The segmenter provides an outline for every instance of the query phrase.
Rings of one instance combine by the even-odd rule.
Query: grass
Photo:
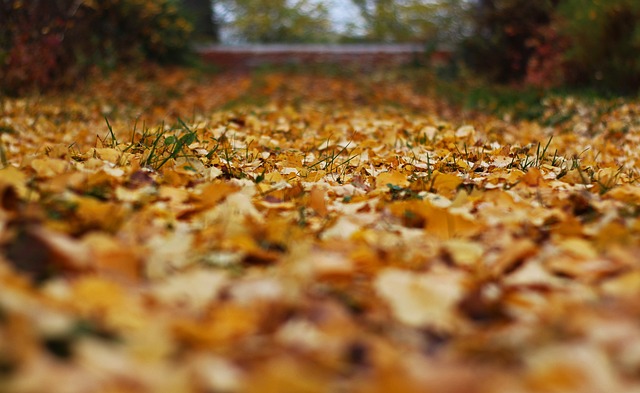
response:
[[[4,126],[0,125],[0,163],[2,166],[2,168],[6,168],[9,165],[8,160],[7,151],[1,138],[3,134],[14,134],[16,133],[15,129],[10,126]]]
[[[199,160],[188,146],[200,141],[196,130],[187,124],[182,118],[178,117],[177,124],[167,128],[164,123],[154,131],[147,128],[143,125],[141,133],[137,132],[137,122],[133,127],[129,143],[122,143],[117,139],[109,120],[105,118],[108,130],[107,135],[103,138],[98,138],[103,146],[114,148],[120,147],[123,153],[139,154],[141,158],[140,165],[158,171],[172,161],[182,158],[188,160]],[[242,170],[241,162],[251,162],[257,158],[250,151],[251,143],[244,148],[244,153],[238,151],[227,135],[223,134],[217,138],[212,137],[213,146],[204,157],[209,160],[218,159],[222,166],[222,172],[225,178],[251,178],[251,176]],[[255,177],[254,182],[258,183],[265,179],[266,168],[261,174]],[[186,164],[183,169],[195,169]]]
[[[337,176],[336,181],[341,184],[346,170],[347,165],[354,159],[360,155],[358,154],[351,155],[347,149],[351,145],[352,141],[348,141],[339,151],[336,147],[338,145],[333,145],[331,152],[320,154],[320,159],[313,163],[304,167],[309,171],[318,168],[325,170],[327,174],[333,175]],[[343,156],[345,152],[347,158],[338,163],[339,157]],[[330,136],[325,142],[323,142],[320,146],[324,144],[329,145],[331,138]]]
[[[8,161],[7,157],[6,150],[2,141],[0,139],[0,163],[2,164],[2,168],[6,168],[8,165]]]
[[[156,170],[160,169],[171,160],[174,160],[180,157],[191,158],[193,156],[187,147],[198,140],[196,131],[191,129],[181,118],[178,118],[178,124],[168,129],[162,124],[154,133],[150,133],[148,129],[143,127],[142,135],[139,141],[135,141],[137,122],[134,126],[131,136],[131,140],[122,150],[123,153],[129,152],[134,153],[142,153],[141,165]],[[105,119],[108,130],[108,135],[104,138],[100,139],[102,145],[112,148],[116,148],[123,144],[117,138],[107,117]]]
[[[445,101],[455,108],[473,112],[486,113],[502,117],[507,116],[513,120],[521,120],[538,121],[545,126],[557,126],[569,121],[576,113],[550,110],[548,100],[556,98],[563,99],[571,97],[587,105],[596,104],[593,108],[596,116],[611,110],[621,98],[628,99],[638,98],[637,94],[633,96],[622,96],[618,94],[593,87],[578,87],[564,86],[547,88],[543,87],[528,86],[523,84],[502,84],[490,82],[481,77],[458,67],[451,66],[451,71],[444,72],[440,69],[430,69],[423,67],[405,68],[396,77],[411,84],[417,93],[431,95]]]
[[[551,136],[543,148],[542,145],[539,141],[537,144],[535,156],[531,157],[526,153],[524,160],[520,161],[516,166],[515,159],[518,153],[514,154],[514,159],[511,164],[512,167],[516,167],[519,166],[521,170],[526,171],[531,167],[540,168],[545,161],[549,161],[547,157],[547,152],[550,144],[554,136]],[[556,150],[553,157],[550,162],[553,167],[558,161],[557,150]]]

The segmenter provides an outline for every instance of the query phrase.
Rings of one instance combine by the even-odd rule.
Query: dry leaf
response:
[[[433,175],[432,187],[440,193],[446,196],[449,195],[456,190],[463,180],[458,176],[453,174],[441,173],[438,171],[434,171],[432,177]]]
[[[318,187],[313,187],[310,192],[309,197],[309,207],[313,209],[319,216],[324,217],[326,216],[328,212],[327,205],[325,199],[326,192],[322,189]]]
[[[390,392],[514,393],[557,392],[636,392],[640,386],[639,275],[640,192],[637,183],[640,154],[640,104],[633,98],[585,101],[575,97],[545,97],[540,117],[523,121],[476,111],[461,111],[419,86],[434,78],[427,69],[406,73],[389,70],[345,76],[282,72],[194,74],[186,69],[145,64],[143,74],[123,68],[85,80],[86,86],[61,94],[1,98],[0,138],[0,391],[69,393],[92,392]]]
[[[406,176],[402,173],[397,171],[391,171],[389,172],[380,173],[376,178],[376,187],[379,189],[383,189],[387,188],[387,184],[396,185],[402,187],[408,187],[409,183]]]
[[[227,282],[226,275],[222,272],[202,270],[198,269],[189,271],[181,275],[170,277],[155,284],[151,290],[152,296],[161,303],[170,307],[174,307],[183,311],[193,313],[197,315],[203,312],[211,302],[215,300]]]
[[[389,305],[394,316],[401,322],[410,326],[435,328],[437,330],[450,331],[457,325],[456,305],[461,299],[464,293],[462,278],[460,274],[446,271],[435,274],[418,274],[393,268],[389,268],[380,272],[375,282],[375,286],[378,296]]]

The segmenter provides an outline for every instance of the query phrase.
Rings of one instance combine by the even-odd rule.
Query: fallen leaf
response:
[[[456,305],[461,299],[464,293],[462,276],[458,273],[444,271],[436,274],[424,274],[414,273],[393,268],[381,270],[375,281],[377,295],[389,305],[394,316],[401,322],[410,326],[419,327],[429,327],[443,331],[450,331],[455,328],[457,324]]]
[[[325,217],[328,213],[327,205],[325,199],[326,192],[322,189],[318,187],[313,187],[309,194],[309,207],[313,209],[320,217]]]
[[[388,184],[396,185],[402,187],[408,187],[409,183],[406,176],[402,173],[397,171],[390,171],[388,172],[384,172],[379,174],[376,178],[376,185],[377,189],[385,189]]]

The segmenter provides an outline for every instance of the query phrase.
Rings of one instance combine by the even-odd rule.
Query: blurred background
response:
[[[376,44],[412,43],[421,45],[426,60],[420,66],[435,69],[442,78],[481,77],[489,83],[547,88],[582,86],[616,94],[636,94],[640,85],[640,1],[634,0],[266,0],[0,0],[0,87],[7,92],[20,92],[34,87],[45,88],[72,85],[91,69],[109,70],[120,65],[151,61],[162,63],[189,63],[198,60],[193,50],[195,44],[216,43],[231,45],[258,43],[341,44],[348,43]],[[447,54],[445,63],[432,64],[433,53]]]

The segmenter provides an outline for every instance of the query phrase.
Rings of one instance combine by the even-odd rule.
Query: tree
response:
[[[401,40],[410,35],[410,31],[407,25],[403,24],[399,15],[399,7],[396,1],[392,0],[353,0],[353,2],[358,8],[365,23],[366,38],[373,41],[394,41]]]
[[[328,10],[325,3],[309,0],[219,0],[220,4],[227,12],[226,24],[230,28],[235,39],[242,41],[267,43],[280,42],[326,42],[331,40],[332,34]]]
[[[550,24],[557,0],[542,0],[538,1],[522,0],[477,0],[472,4],[470,18],[473,33],[462,41],[462,56],[472,69],[481,73],[498,82],[510,82],[522,80],[526,74],[529,62],[535,51],[535,47],[531,44],[542,29]]]
[[[186,13],[193,25],[194,29],[194,34],[196,38],[206,40],[219,41],[219,27],[218,22],[214,15],[215,5],[212,0],[182,0]]]
[[[365,39],[369,41],[384,42],[428,41],[438,34],[439,28],[445,7],[450,1],[402,0],[352,0],[353,4],[359,9],[361,16],[365,23]]]
[[[585,0],[564,0],[559,4],[557,30],[563,34],[569,42],[569,48],[565,51],[566,77],[569,82],[579,84],[589,84],[596,87],[626,93],[637,93],[640,86],[640,20],[640,3],[636,0],[611,0],[607,1]]]

